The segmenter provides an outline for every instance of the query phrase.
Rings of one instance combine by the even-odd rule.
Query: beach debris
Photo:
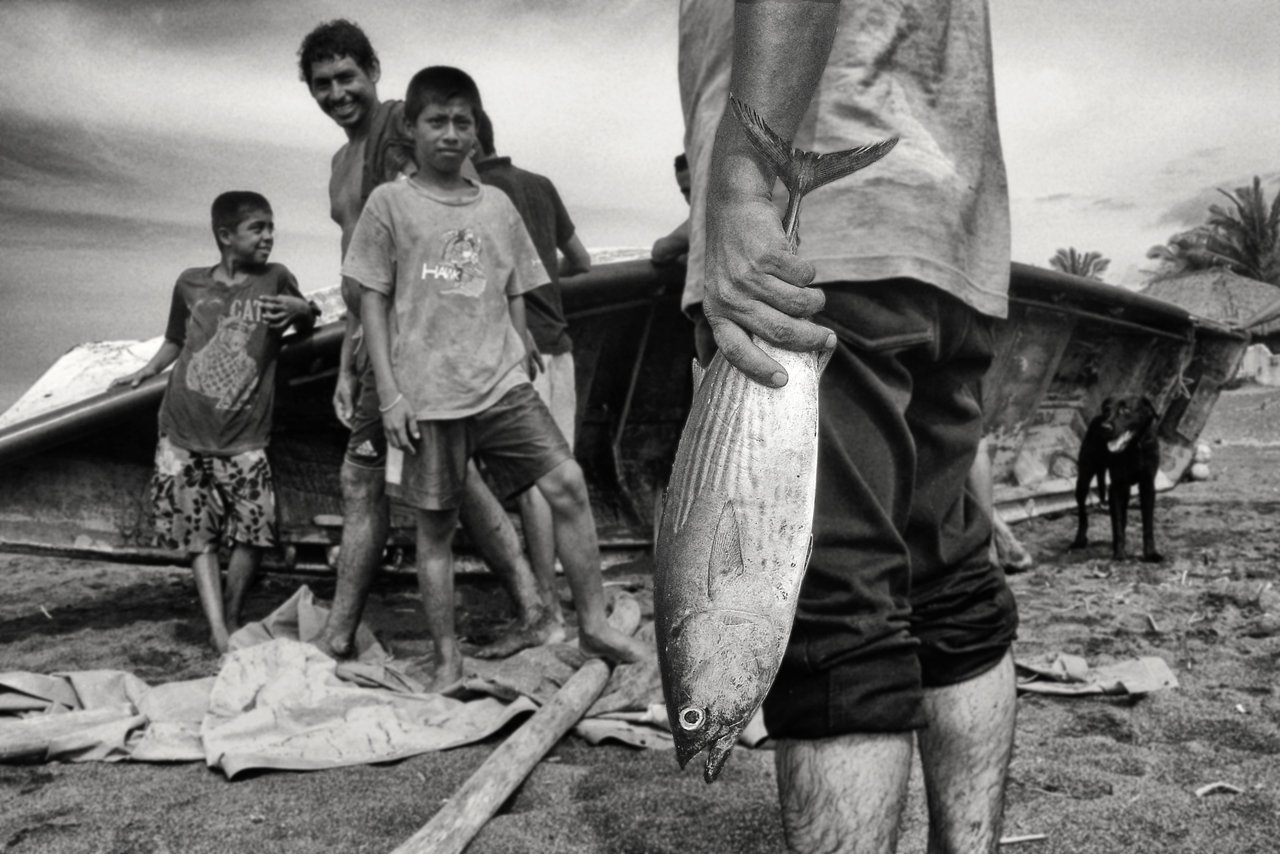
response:
[[[695,396],[680,439],[657,528],[654,567],[654,604],[657,647],[669,721],[680,766],[707,749],[704,780],[713,781],[771,686],[785,651],[810,550],[817,472],[819,378],[831,351],[792,352],[755,338],[753,342],[784,367],[790,380],[779,389],[753,382],[718,353],[704,373],[695,365]],[[866,147],[825,155],[794,149],[774,133],[754,110],[731,95],[730,101],[752,144],[773,165],[790,194],[783,224],[792,253],[796,251],[800,201],[808,191],[873,163],[894,147],[896,138]]]
[[[1055,695],[1140,695],[1159,690],[1179,687],[1177,679],[1164,660],[1158,657],[1146,657],[1124,660],[1092,668],[1083,657],[1066,654],[1042,656],[1015,662],[1019,691]]]
[[[999,840],[998,844],[1001,846],[1010,846],[1032,842],[1043,841],[1048,839],[1047,834],[1028,834],[1024,835],[1004,837]]]
[[[49,620],[53,620],[54,618],[44,605],[41,605],[40,608],[41,613]]]
[[[1223,781],[1217,781],[1200,787],[1195,790],[1195,796],[1202,798],[1209,795],[1222,793],[1231,794],[1239,794],[1243,793],[1243,789]]]

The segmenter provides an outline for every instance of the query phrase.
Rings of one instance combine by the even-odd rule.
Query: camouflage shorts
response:
[[[158,534],[166,546],[197,554],[216,549],[222,541],[269,548],[276,544],[276,508],[271,473],[265,450],[254,450],[230,456],[221,456],[188,451],[174,445],[162,435],[156,451],[155,470],[150,487],[151,505]]]

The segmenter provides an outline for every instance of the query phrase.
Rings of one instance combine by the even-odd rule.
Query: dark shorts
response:
[[[529,383],[521,383],[481,413],[461,419],[419,422],[421,436],[412,455],[393,451],[387,464],[387,492],[394,500],[422,510],[453,510],[460,506],[467,476],[467,463],[473,456],[483,463],[497,496],[503,499],[522,492],[573,455],[550,412]]]
[[[221,542],[239,543],[268,549],[276,544],[276,509],[271,472],[265,450],[255,450],[229,456],[205,454],[179,448],[162,435],[157,446],[154,474],[150,486],[151,505],[157,531],[166,546],[195,554],[216,550]]]
[[[353,366],[357,375],[357,382],[354,394],[350,433],[344,459],[347,464],[369,470],[382,470],[386,465],[387,444],[382,422],[374,372],[365,342],[361,340],[357,343],[353,356]]]
[[[982,434],[981,381],[993,358],[993,321],[939,290],[909,279],[826,287],[827,307],[815,320],[835,330],[840,342],[821,380],[818,472],[813,553],[801,591],[796,621],[782,668],[764,705],[768,731],[776,737],[817,738],[852,733],[908,731],[923,726],[922,689],[960,683],[989,670],[1007,653],[1017,628],[1016,606],[1001,571],[989,561],[990,519],[981,500],[967,489],[967,479]]]

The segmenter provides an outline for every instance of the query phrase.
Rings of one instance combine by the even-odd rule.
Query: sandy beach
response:
[[[1066,552],[1075,524],[1071,515],[1034,519],[1013,529],[1036,558],[1035,568],[1011,578],[1023,619],[1015,654],[1022,661],[1060,652],[1080,656],[1095,666],[1148,655],[1162,658],[1177,676],[1178,687],[1138,697],[1056,697],[1022,694],[1006,816],[1006,837],[1044,836],[1005,847],[1018,852],[1275,852],[1280,834],[1280,527],[1280,390],[1247,387],[1224,393],[1200,439],[1213,449],[1211,480],[1181,484],[1158,497],[1157,542],[1166,559],[1160,564],[1110,561],[1107,520],[1097,511],[1089,550]],[[0,766],[0,851],[13,852],[389,852],[419,829],[510,731],[479,744],[383,765],[314,772],[254,772],[232,782],[199,763],[34,763]],[[782,847],[770,750],[736,750],[719,782],[707,786],[696,768],[678,769],[672,752],[590,745],[572,735],[558,744],[472,844],[469,852],[772,852]],[[6,594],[0,601],[0,670],[58,671],[103,668],[128,670],[152,684],[214,674],[218,659],[208,648],[189,569],[0,554]],[[400,659],[427,652],[412,577],[388,574],[376,586],[367,617]],[[489,638],[508,614],[502,591],[485,576],[468,576],[459,586],[460,631],[474,640]],[[305,582],[323,599],[333,594],[331,577],[269,575],[254,589],[247,607],[250,619],[264,616]],[[608,569],[605,580],[626,588],[651,609],[649,566],[643,559]],[[902,851],[924,850],[924,803],[916,774]],[[1196,790],[1219,781],[1230,786],[1199,797]]]

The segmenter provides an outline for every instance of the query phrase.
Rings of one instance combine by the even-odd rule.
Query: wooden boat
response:
[[[1064,509],[1073,503],[1076,449],[1086,424],[1106,395],[1145,393],[1157,404],[1164,450],[1159,486],[1171,489],[1189,466],[1198,437],[1222,387],[1233,375],[1249,341],[1247,331],[1191,315],[1185,309],[1117,287],[1019,264],[1012,265],[1010,319],[999,327],[996,362],[984,387],[997,507],[1007,522]],[[155,345],[85,345],[64,356],[0,422],[0,550],[63,553],[130,561],[182,562],[183,556],[155,546],[147,513],[147,488],[156,436],[156,412],[167,377],[156,377],[131,391],[103,392],[111,378],[131,371],[154,352]],[[602,546],[606,550],[643,550],[651,543],[653,519],[691,396],[692,329],[678,309],[683,267],[656,267],[642,257],[599,263],[590,273],[564,281],[564,302],[575,344],[580,428],[575,450],[588,478]],[[273,563],[291,567],[323,567],[341,531],[338,473],[346,432],[333,415],[330,402],[341,336],[336,293],[321,294],[325,323],[310,335],[289,339],[282,356],[276,428],[270,450],[278,492],[283,547]],[[397,516],[392,545],[405,548],[413,541],[404,516]]]

